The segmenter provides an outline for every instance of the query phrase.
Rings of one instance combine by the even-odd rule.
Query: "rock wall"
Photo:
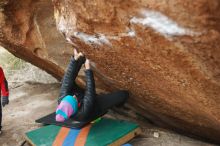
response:
[[[25,0],[20,2],[12,1],[0,2],[1,8],[0,20],[0,42],[7,49],[16,55],[30,62],[52,74],[59,79],[62,77],[64,69],[72,52],[70,45],[74,46],[85,53],[87,57],[91,59],[94,70],[98,79],[111,90],[116,88],[129,90],[131,94],[129,102],[134,108],[138,112],[152,121],[157,124],[180,132],[198,136],[202,138],[213,142],[220,143],[220,50],[220,2],[217,0],[201,0],[193,1],[187,0],[183,1],[179,0],[151,0],[147,1],[143,0],[110,0],[106,1],[102,0],[53,0],[54,10],[54,18],[53,15],[53,7],[51,1],[43,1]],[[63,35],[65,39],[56,31],[55,24],[55,20],[57,28]]]
[[[67,64],[68,60],[61,58],[65,56],[64,48],[70,48],[61,34],[57,31],[55,22],[53,16],[53,6],[51,1],[21,0],[23,1],[5,0],[0,1],[0,41],[2,46],[4,47],[16,56],[25,60],[41,68],[51,74],[56,78],[60,80],[63,76],[65,64]]]

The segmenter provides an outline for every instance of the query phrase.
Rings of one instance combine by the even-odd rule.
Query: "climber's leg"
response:
[[[113,93],[99,95],[96,97],[96,101],[101,111],[106,111],[111,108],[115,106],[120,106],[124,104],[127,100],[129,96],[129,95],[128,91],[120,90],[121,91],[111,92]]]

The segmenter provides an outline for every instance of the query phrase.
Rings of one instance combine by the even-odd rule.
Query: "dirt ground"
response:
[[[3,133],[0,137],[0,146],[17,146],[21,145],[24,141],[24,136],[25,132],[35,129],[41,126],[40,124],[36,124],[34,121],[42,116],[54,111],[56,106],[57,101],[56,101],[58,94],[60,85],[57,83],[50,84],[34,83],[13,83],[10,87],[10,104],[3,109]],[[128,113],[129,111],[124,112],[124,109],[119,109],[123,112],[120,114],[113,110],[111,111],[105,116],[115,118],[124,119],[137,122],[141,126],[143,134],[129,142],[135,146],[195,146],[215,146],[213,145],[196,140],[156,127],[148,123],[142,121],[138,121],[132,117],[128,117],[123,113]],[[27,142],[25,145],[28,146]]]

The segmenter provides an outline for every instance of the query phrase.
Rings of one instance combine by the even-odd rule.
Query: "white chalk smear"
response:
[[[128,32],[124,33],[120,33],[117,35],[112,37],[122,38],[123,37],[135,37],[136,36],[136,32],[134,30],[130,29]]]
[[[77,44],[73,44],[70,38],[73,33],[74,38],[75,37],[78,38],[87,44],[90,45],[94,44],[99,45],[106,45],[110,46],[112,45],[110,41],[108,40],[119,40],[123,37],[135,37],[136,34],[134,30],[130,29],[126,32],[124,33],[120,33],[116,35],[106,35],[98,33],[99,34],[90,35],[83,32],[78,32],[74,31],[75,29],[76,28],[69,27],[68,24],[69,22],[65,20],[66,19],[62,16],[60,16],[58,20],[57,18],[57,27],[60,32],[64,33],[67,39],[66,40],[72,44],[75,45]]]
[[[145,26],[153,28],[156,31],[160,33],[166,37],[178,36],[187,35],[193,36],[194,35],[199,34],[187,28],[182,27],[180,26],[175,22],[166,16],[159,12],[151,10],[142,10],[141,13],[143,16],[143,18],[141,18],[133,17],[130,21],[131,23],[136,24],[141,24]]]
[[[111,44],[109,40],[118,40],[122,38],[123,37],[134,37],[136,34],[134,30],[130,30],[126,33],[119,33],[118,35],[106,36],[104,34],[90,35],[87,34],[82,32],[74,32],[74,36],[85,42],[85,43],[91,45],[89,44],[105,45],[111,46]],[[67,41],[72,41],[69,39],[67,39]]]
[[[57,21],[57,27],[60,32],[66,33],[66,22],[63,16],[60,16],[58,20]]]
[[[87,44],[93,44],[102,45],[104,44],[108,45],[112,45],[111,44],[107,38],[106,39],[105,35],[101,34],[93,35],[89,35],[85,33],[81,32],[74,32],[74,36],[82,40],[83,41]]]
[[[130,21],[130,23],[137,24],[141,24],[147,27],[149,27],[153,29],[157,32],[168,38],[170,38],[174,36],[179,36],[188,35],[192,36],[202,34],[197,32],[190,30],[192,29],[182,27],[179,25],[177,23],[158,11],[148,10],[146,10],[146,9],[141,11],[142,17],[133,17]],[[110,41],[111,40],[120,40],[121,38],[128,37],[135,37],[136,33],[134,29],[130,28],[129,28],[127,32],[123,33],[119,33],[115,35],[107,35],[98,33],[93,35],[87,34],[83,32],[75,32],[76,28],[72,27],[69,27],[68,24],[70,20],[67,21],[63,16],[59,16],[57,21],[57,25],[58,29],[66,35],[67,39],[67,41],[72,42],[69,38],[73,33],[74,37],[78,38],[87,44],[92,45],[92,44],[101,45],[106,45],[110,46],[112,45]],[[76,18],[72,18],[71,22],[76,22]]]
[[[131,37],[135,37],[136,36],[136,32],[133,30],[131,30],[126,34]]]

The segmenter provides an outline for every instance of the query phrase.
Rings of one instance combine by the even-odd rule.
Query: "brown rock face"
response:
[[[52,2],[43,0],[40,1],[32,0],[17,1],[13,0],[2,0],[0,3],[0,41],[1,45],[7,49],[16,56],[25,60],[37,66],[51,74],[57,79],[61,79],[64,72],[63,68],[68,61],[68,59],[63,59],[64,55],[66,57],[64,49],[69,47],[62,35],[57,31],[55,22],[53,16],[53,7]]]
[[[67,41],[75,47],[84,52],[89,59],[93,62],[93,67],[97,77],[110,88],[115,88],[126,89],[130,91],[131,95],[129,102],[135,110],[159,125],[190,134],[195,135],[214,142],[220,143],[220,51],[220,2],[217,0],[199,0],[195,1],[187,0],[183,1],[179,0],[151,0],[147,1],[139,0],[110,0],[106,1],[102,0],[54,0],[53,4],[55,8],[54,14],[58,30],[63,33]],[[62,77],[63,69],[68,61],[71,52],[64,40],[56,30],[54,25],[52,4],[48,1],[23,0],[22,2],[10,1],[1,4],[2,9],[0,17],[0,27],[0,40],[2,45],[7,49],[16,55],[40,67],[58,78]]]

